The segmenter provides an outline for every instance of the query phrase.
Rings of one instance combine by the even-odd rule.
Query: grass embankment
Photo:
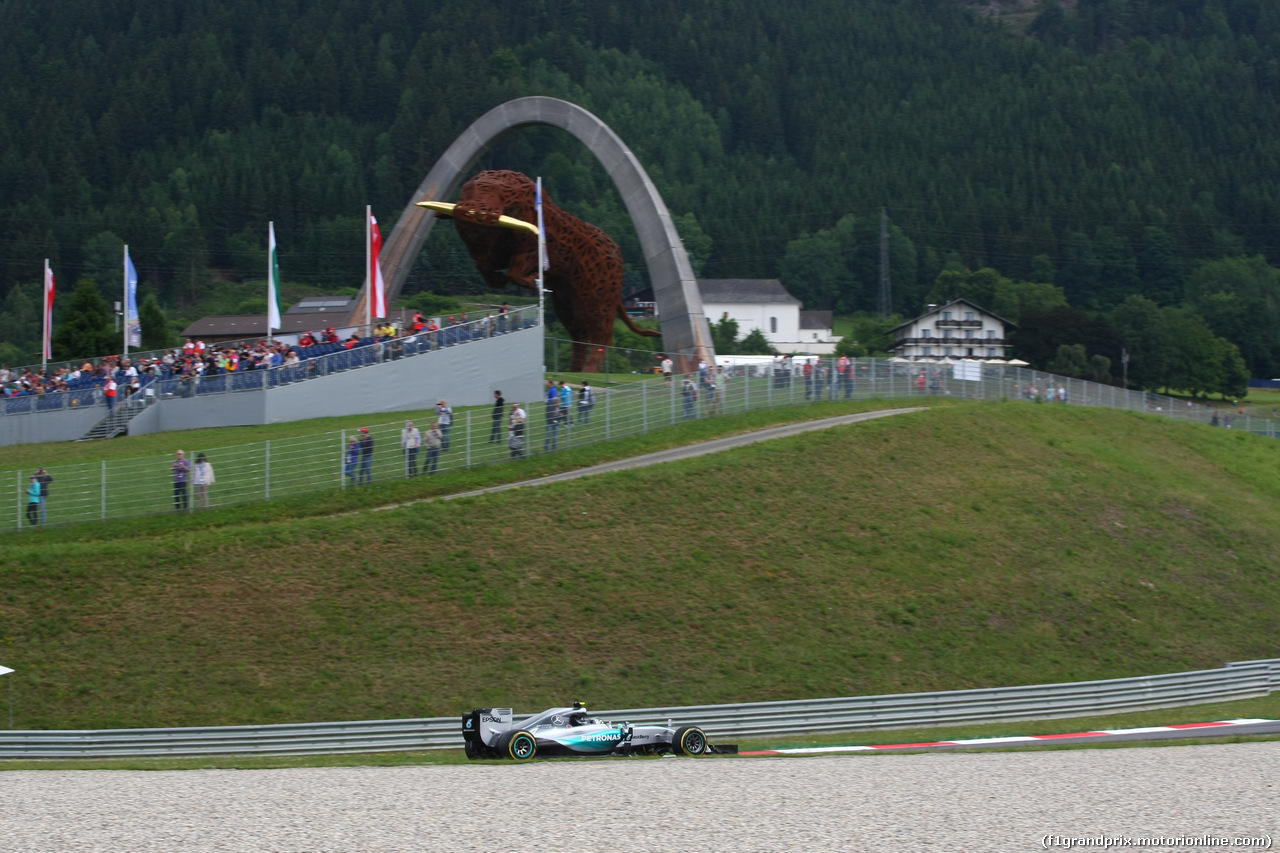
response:
[[[1226,661],[1275,656],[1280,599],[1273,576],[1280,559],[1280,442],[1119,412],[1012,403],[952,406],[768,443],[686,462],[512,493],[333,517],[273,521],[276,504],[146,521],[144,537],[124,521],[5,539],[0,569],[0,657],[16,670],[17,726],[35,728],[195,725],[442,715],[494,703],[529,710],[581,698],[600,708],[901,692],[1104,678],[1219,666]],[[673,440],[679,427],[629,441]],[[569,453],[534,463],[569,464]]]

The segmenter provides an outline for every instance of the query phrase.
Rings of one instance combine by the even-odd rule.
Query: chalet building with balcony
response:
[[[1001,363],[1012,363],[1010,345],[1005,332],[1016,328],[1015,324],[985,310],[964,299],[958,299],[941,306],[931,305],[925,313],[892,329],[895,340],[891,348],[896,358],[906,361],[921,361],[942,362],[956,360],[976,360]]]

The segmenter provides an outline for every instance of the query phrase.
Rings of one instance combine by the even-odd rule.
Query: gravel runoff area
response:
[[[1133,749],[775,758],[557,760],[519,765],[471,765],[230,771],[0,771],[0,848],[9,853],[96,851],[271,851],[278,853],[361,853],[368,851],[980,851],[1064,850],[1067,839],[1141,839],[1146,836],[1184,837],[1145,850],[1194,850],[1188,838],[1275,837],[1280,827],[1280,741]],[[1208,849],[1260,849],[1216,844]]]

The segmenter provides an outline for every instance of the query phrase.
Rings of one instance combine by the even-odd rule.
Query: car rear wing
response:
[[[494,746],[499,735],[510,727],[514,717],[512,708],[476,708],[471,713],[462,715],[462,731],[464,740],[477,741],[486,746]]]

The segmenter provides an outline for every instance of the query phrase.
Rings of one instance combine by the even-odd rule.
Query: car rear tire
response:
[[[706,754],[709,750],[708,740],[704,732],[698,726],[686,726],[678,728],[672,740],[672,752],[677,755],[698,756]]]
[[[528,732],[521,730],[512,730],[501,735],[496,745],[497,751],[500,757],[520,761],[525,761],[535,757],[537,750],[536,738]]]

